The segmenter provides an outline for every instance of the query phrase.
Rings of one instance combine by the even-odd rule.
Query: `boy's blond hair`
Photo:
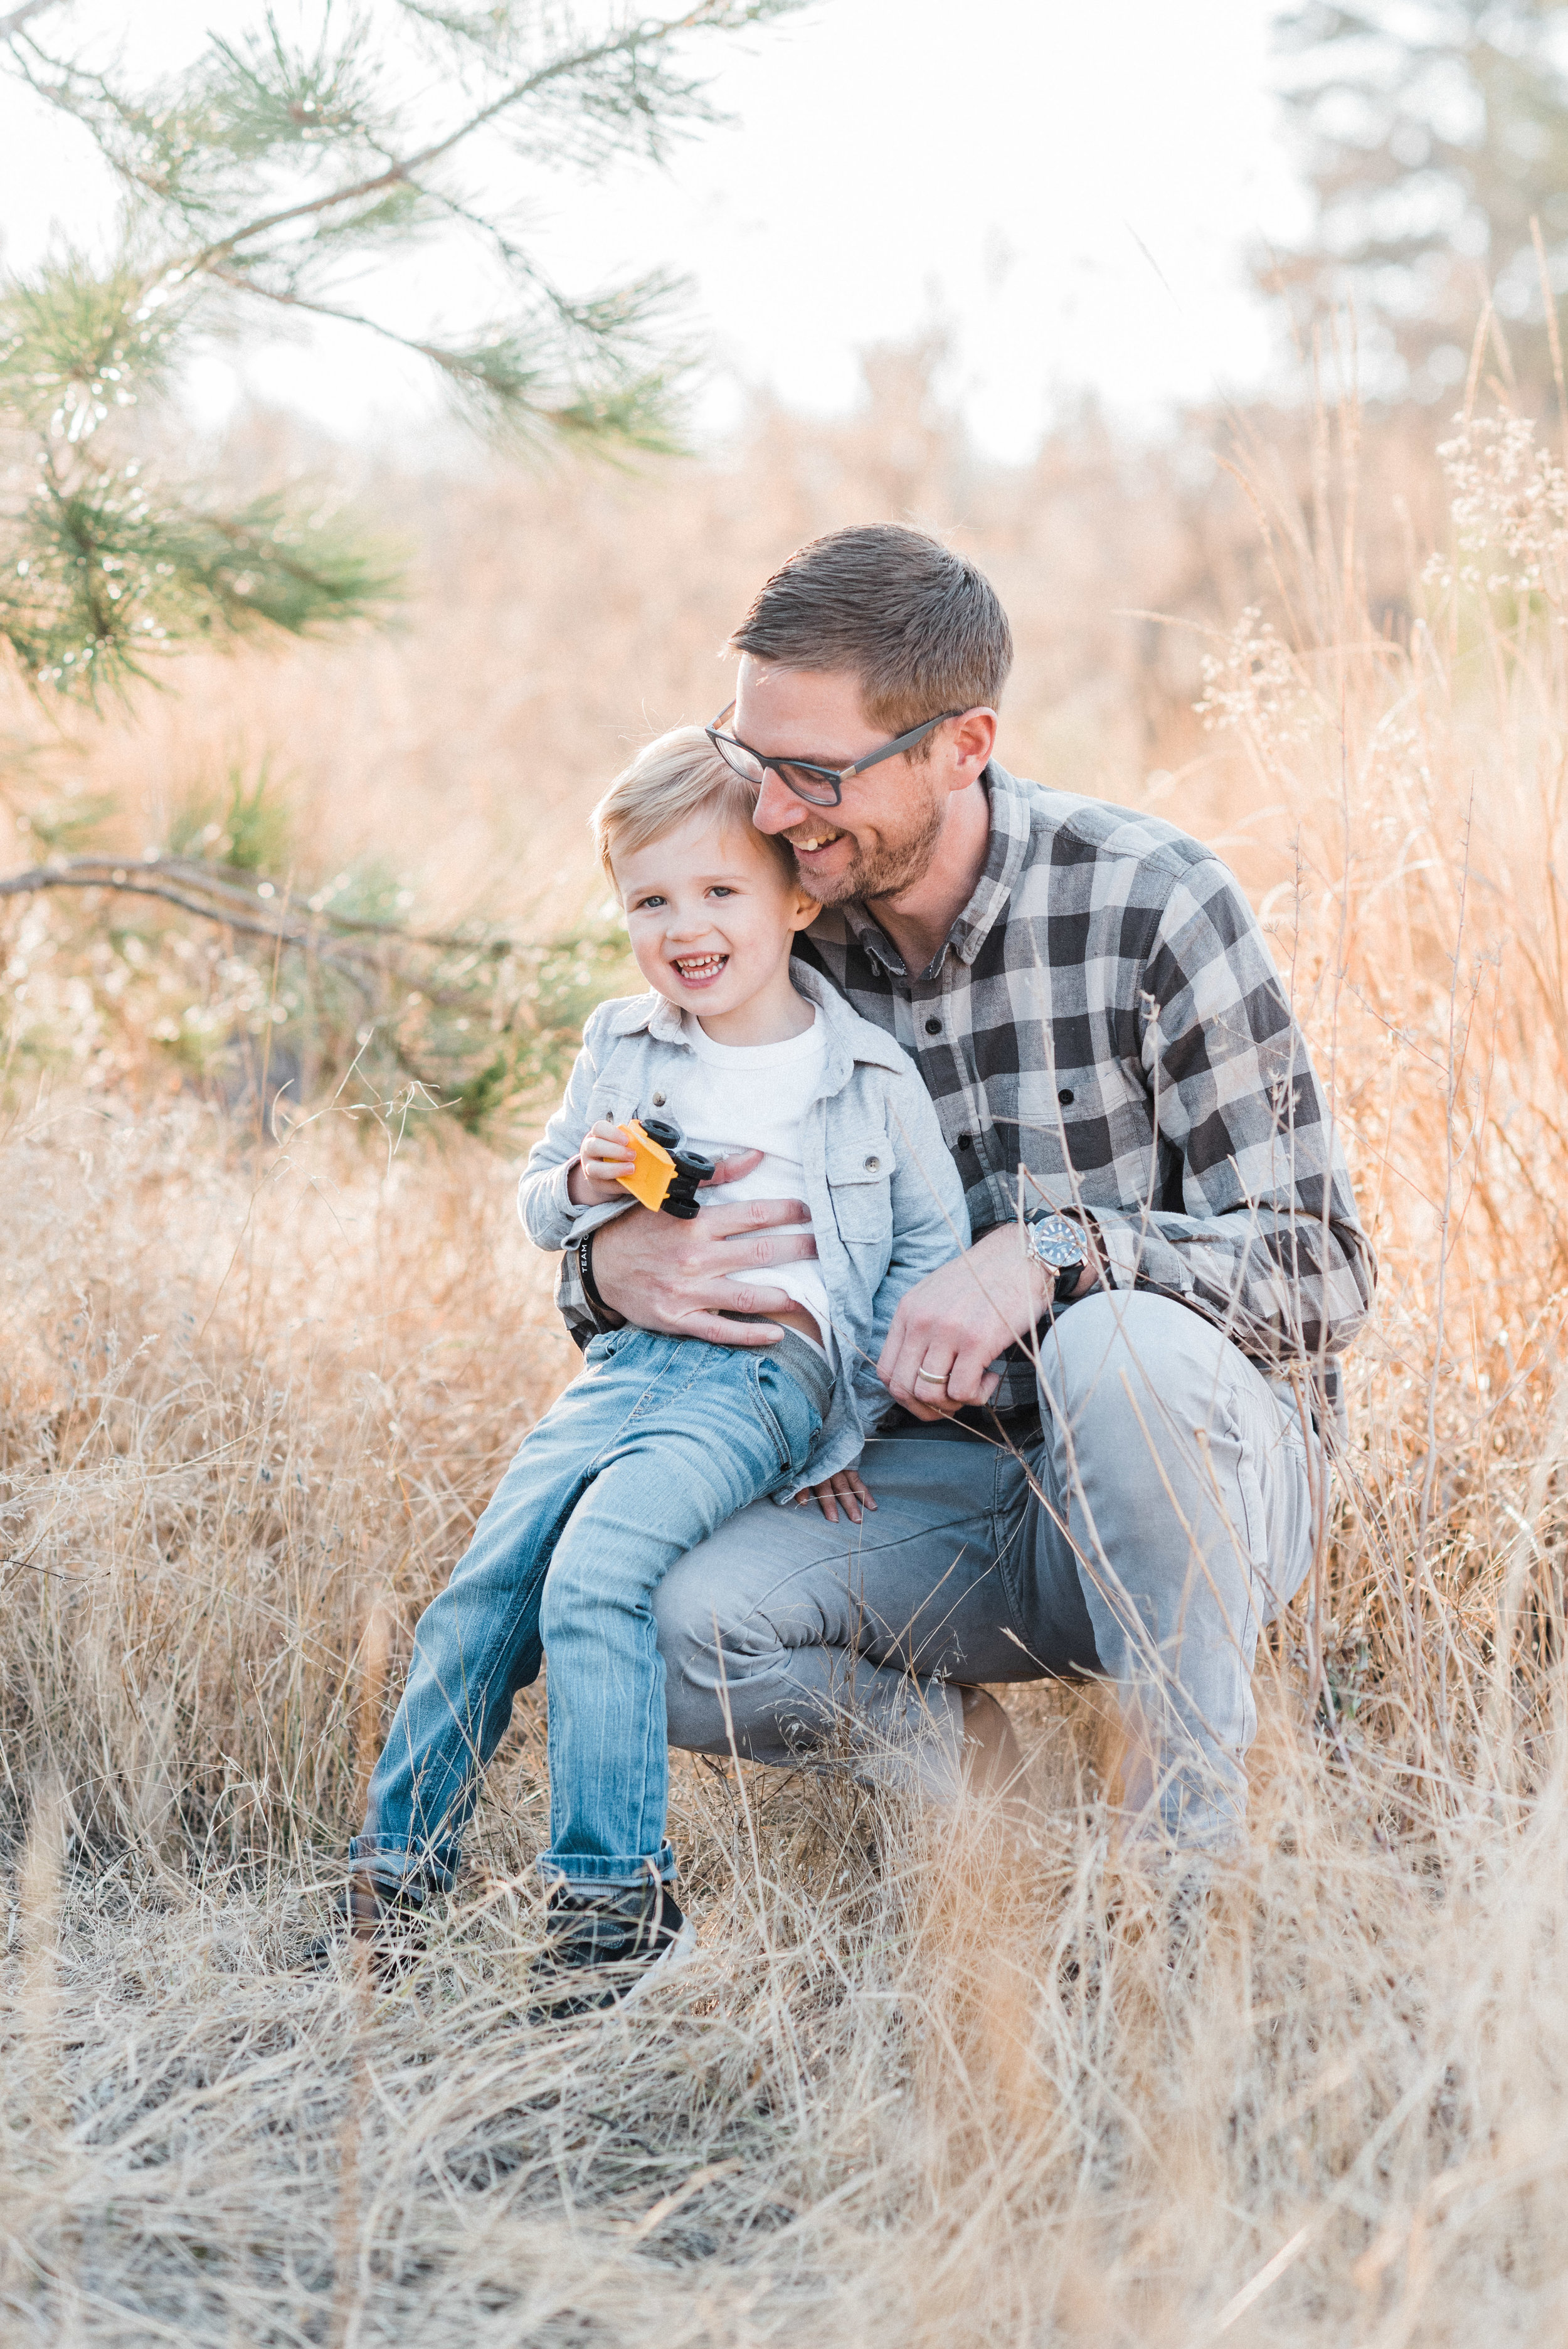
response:
[[[601,863],[614,883],[613,854],[634,854],[700,813],[711,814],[717,823],[755,832],[753,818],[758,792],[719,758],[701,728],[685,727],[673,730],[649,742],[614,780],[593,811],[591,822]],[[793,852],[780,836],[756,833],[795,880],[799,874]]]

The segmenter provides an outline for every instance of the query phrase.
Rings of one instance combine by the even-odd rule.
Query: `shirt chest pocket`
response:
[[[1028,1072],[994,1081],[988,1091],[1004,1149],[1038,1178],[1066,1177],[1069,1169],[1078,1176],[1089,1176],[1113,1164],[1118,1133],[1117,1106],[1126,1088],[1119,1069],[1097,1069]]]
[[[594,1085],[587,1105],[586,1122],[589,1126],[601,1123],[622,1125],[653,1105],[651,1098],[641,1102],[624,1080],[601,1078]]]
[[[891,1229],[891,1183],[894,1154],[885,1134],[872,1132],[834,1142],[826,1152],[826,1173],[835,1220],[841,1237],[848,1244],[882,1240]]]

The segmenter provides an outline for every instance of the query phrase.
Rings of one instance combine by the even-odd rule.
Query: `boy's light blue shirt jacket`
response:
[[[814,1004],[826,1032],[820,1089],[804,1119],[800,1152],[820,1266],[830,1297],[840,1363],[828,1418],[805,1476],[775,1497],[782,1501],[852,1464],[892,1401],[873,1372],[898,1303],[904,1292],[969,1244],[965,1191],[928,1093],[911,1060],[887,1033],[859,1015],[817,973],[797,963],[790,972],[797,989]],[[676,1054],[690,1053],[678,1010],[655,992],[603,1003],[589,1019],[563,1102],[531,1152],[520,1183],[519,1209],[530,1238],[543,1250],[562,1250],[634,1203],[578,1206],[568,1198],[568,1174],[589,1129],[603,1119],[616,1123],[656,1109]]]

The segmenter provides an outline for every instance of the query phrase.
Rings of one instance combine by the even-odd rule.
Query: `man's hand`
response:
[[[810,1208],[799,1199],[748,1201],[729,1206],[705,1207],[696,1218],[685,1222],[638,1206],[594,1234],[593,1266],[595,1285],[609,1309],[636,1327],[729,1345],[769,1345],[783,1333],[776,1324],[721,1319],[718,1309],[747,1314],[784,1310],[793,1301],[787,1292],[766,1283],[769,1267],[816,1257],[814,1237],[780,1228],[810,1221]],[[709,1183],[714,1186],[738,1179],[759,1165],[762,1153],[753,1151],[722,1161]],[[756,1281],[734,1281],[726,1275],[739,1268],[758,1275]]]
[[[896,1401],[919,1419],[934,1422],[961,1407],[988,1402],[1000,1381],[985,1366],[1031,1330],[1048,1303],[1047,1273],[1026,1249],[1020,1227],[1010,1224],[993,1230],[962,1256],[942,1267],[905,1294],[897,1309],[876,1372]],[[1078,1294],[1084,1294],[1099,1279],[1091,1266],[1086,1268]]]

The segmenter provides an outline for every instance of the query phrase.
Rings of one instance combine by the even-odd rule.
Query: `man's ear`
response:
[[[954,729],[951,740],[953,761],[950,789],[966,788],[984,771],[993,753],[998,724],[997,713],[988,707],[978,707],[964,713]]]

